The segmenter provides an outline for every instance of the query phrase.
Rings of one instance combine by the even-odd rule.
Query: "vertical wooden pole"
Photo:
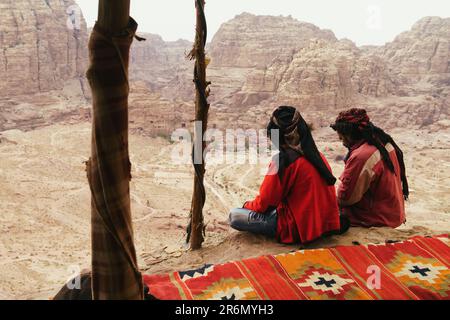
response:
[[[195,58],[194,82],[196,87],[195,106],[195,119],[197,123],[201,122],[201,130],[196,130],[194,138],[194,146],[201,146],[201,159],[198,157],[193,157],[195,171],[194,184],[191,212],[190,239],[191,241],[190,246],[192,250],[200,249],[204,240],[203,235],[204,228],[203,215],[203,209],[206,197],[203,181],[204,181],[205,165],[203,157],[205,146],[203,139],[204,134],[207,128],[209,105],[207,101],[206,86],[207,88],[206,76],[205,53],[205,48],[207,36],[207,27],[204,12],[205,0],[195,0],[196,14],[196,34],[194,47],[191,53],[191,58]],[[196,154],[200,154],[198,149]]]
[[[130,195],[129,184],[131,177],[131,164],[129,160],[128,141],[128,96],[129,92],[128,73],[129,51],[137,25],[129,16],[130,0],[99,0],[98,20],[92,32],[89,44],[90,58],[90,66],[87,72],[87,77],[92,90],[93,108],[92,140],[91,157],[87,163],[87,174],[91,190],[92,250],[92,299],[110,300],[143,299],[143,288],[142,277],[139,271],[133,237],[133,231],[130,204]]]
[[[130,5],[130,0],[99,0],[98,18],[97,22],[103,29],[113,34],[123,29],[127,26],[129,21]]]

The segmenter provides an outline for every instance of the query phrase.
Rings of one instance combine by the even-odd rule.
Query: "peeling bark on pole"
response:
[[[205,49],[207,34],[207,27],[204,12],[205,0],[195,0],[196,14],[196,34],[194,47],[190,55],[191,59],[195,58],[194,82],[196,87],[195,108],[195,117],[196,123],[201,122],[201,130],[196,130],[194,138],[194,146],[201,146],[201,159],[195,158],[193,149],[193,158],[195,171],[194,184],[191,212],[191,220],[190,227],[188,231],[190,238],[190,246],[192,250],[200,249],[204,240],[203,236],[204,230],[203,209],[206,197],[205,193],[204,184],[205,165],[203,157],[205,146],[203,140],[203,136],[207,128],[209,105],[207,101],[206,87],[207,89],[206,74]]]
[[[91,62],[87,74],[92,91],[93,105],[93,117],[91,157],[87,163],[87,174],[91,190],[92,248],[92,299],[113,300],[143,299],[143,285],[137,262],[133,238],[129,188],[131,165],[129,160],[128,143],[128,73],[129,51],[137,25],[129,16],[130,0],[100,0],[98,19],[91,35],[89,46]]]

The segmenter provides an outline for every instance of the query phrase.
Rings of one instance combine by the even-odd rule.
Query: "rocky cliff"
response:
[[[271,63],[273,59],[281,55],[289,55],[307,46],[311,39],[323,39],[330,42],[335,42],[336,38],[332,32],[328,30],[323,30],[317,27],[312,24],[301,22],[291,17],[259,16],[246,13],[237,16],[233,19],[223,24],[213,38],[209,48],[210,55],[214,58],[210,67],[253,68],[264,68]]]
[[[337,109],[352,105],[359,96],[367,95],[377,97],[383,97],[394,91],[394,84],[382,59],[376,56],[364,54],[350,40],[343,40],[335,42],[328,42],[321,40],[311,40],[309,45],[288,57],[280,57],[276,59],[263,70],[252,71],[247,78],[241,91],[235,96],[239,104],[249,105],[256,104],[267,98],[274,98],[280,103],[287,103],[317,110]]]
[[[138,34],[147,40],[133,43],[131,53],[130,70],[131,80],[145,81],[150,90],[168,98],[181,98],[187,100],[192,98],[194,89],[192,81],[193,75],[193,63],[186,58],[187,54],[192,49],[192,43],[185,40],[180,40],[172,42],[165,42],[159,35],[140,33]]]
[[[0,90],[2,97],[41,92],[57,89],[62,89],[66,81],[72,79],[82,79],[86,69],[88,57],[86,24],[78,7],[73,0],[1,0],[0,5],[0,67],[2,74],[0,81]]]
[[[258,74],[265,71],[268,66],[279,61],[288,61],[292,55],[308,45],[312,39],[320,39],[332,43],[338,41],[330,30],[323,30],[311,24],[298,21],[292,17],[258,16],[246,12],[223,24],[213,38],[208,48],[208,53],[212,59],[211,63],[208,69],[209,78],[212,83],[212,94],[211,99],[220,107],[226,107],[231,97],[243,87],[247,78],[254,78]],[[267,97],[263,89],[258,95]],[[258,102],[250,96],[250,102]]]
[[[321,125],[325,125],[339,110],[354,106],[361,106],[369,109],[377,121],[382,121],[389,126],[412,126],[421,127],[436,123],[447,123],[450,101],[450,18],[427,17],[417,22],[412,29],[401,34],[392,42],[380,47],[358,47],[348,39],[337,40],[326,31],[314,28],[302,38],[298,36],[298,44],[289,47],[290,41],[280,45],[266,42],[276,35],[281,39],[288,38],[292,31],[284,33],[278,26],[281,21],[299,26],[303,25],[290,18],[265,19],[265,28],[259,27],[254,33],[261,32],[260,37],[253,34],[240,42],[239,46],[247,47],[237,50],[232,34],[243,34],[249,23],[258,24],[258,17],[245,14],[224,25],[214,38],[210,53],[215,64],[209,72],[209,78],[215,80],[220,73],[217,90],[219,94],[225,91],[219,86],[224,83],[229,94],[220,96],[215,103],[216,108],[243,110],[249,110],[249,119],[253,119],[256,114],[266,114],[265,109],[271,109],[280,104],[293,104],[303,110]],[[257,49],[270,45],[268,51],[274,48],[272,60],[263,56]],[[239,66],[240,75],[236,76],[236,69],[229,66]]]
[[[430,75],[444,75],[450,73],[450,18],[426,17],[415,23],[411,30],[404,32],[396,37],[394,41],[373,51],[385,58],[393,74],[401,76],[406,83],[413,84]]]
[[[325,125],[340,110],[354,106],[361,106],[370,109],[375,119],[386,122],[389,126],[408,125],[421,127],[447,119],[448,115],[450,79],[449,63],[450,55],[450,19],[427,17],[417,22],[412,29],[401,34],[392,42],[382,46],[372,46],[358,47],[348,39],[337,40],[333,33],[288,17],[257,16],[244,13],[223,24],[206,49],[212,60],[207,70],[208,80],[212,82],[210,99],[213,109],[218,111],[224,123],[231,119],[248,117],[252,124],[254,117],[266,119],[266,111],[279,104],[294,104],[309,114],[321,125]],[[192,63],[185,60],[185,53],[192,47],[190,42],[166,43],[156,36],[149,36],[150,41],[133,46],[133,76],[140,80],[145,80],[153,90],[160,93],[167,99],[193,100]]]
[[[87,47],[88,35],[85,22],[80,10],[73,0],[1,0],[0,5],[0,131],[17,128],[28,130],[62,121],[78,121],[87,119],[89,115],[89,108],[85,98],[90,96],[90,92],[85,79],[85,73],[88,63],[88,52]]]
[[[223,24],[207,46],[207,55],[213,59],[208,68],[208,80],[212,82],[212,93],[210,100],[217,106],[227,107],[229,103],[233,100],[233,96],[243,88],[247,79],[255,78],[271,64],[281,61],[288,61],[296,52],[309,45],[311,39],[323,40],[328,43],[333,43],[337,41],[333,33],[327,30],[322,30],[312,24],[300,22],[290,17],[259,16],[244,13]],[[153,91],[159,92],[168,99],[178,98],[193,100],[194,88],[192,84],[193,63],[186,60],[186,55],[192,47],[192,43],[188,41],[164,42],[160,36],[149,34],[143,34],[147,41],[133,44],[132,50],[131,73],[132,79],[145,81]],[[266,98],[273,94],[273,90],[269,90],[268,95],[264,95],[264,88],[258,88],[258,94]]]
[[[369,49],[370,54],[378,56],[385,62],[391,78],[395,80],[395,86],[394,97],[387,99],[384,104],[379,106],[379,118],[392,123],[403,124],[412,124],[420,127],[429,126],[433,124],[435,128],[448,127],[448,119],[450,115],[450,18],[426,17],[417,22],[409,31],[404,32],[395,38],[393,42],[389,43],[382,47]],[[377,105],[377,100],[372,102]]]
[[[280,104],[296,105],[318,125],[326,125],[342,109],[354,106],[361,106],[369,109],[375,120],[390,126],[409,126],[422,127],[431,125],[448,127],[450,96],[450,18],[428,17],[420,20],[408,31],[404,32],[387,45],[358,47],[349,40],[336,38],[332,32],[288,17],[257,16],[244,13],[223,24],[207,47],[207,55],[212,59],[207,71],[207,79],[212,82],[210,101],[214,116],[211,122],[224,125],[263,124],[273,108]],[[44,124],[64,118],[64,109],[70,119],[88,119],[89,105],[79,99],[80,87],[88,94],[89,90],[83,81],[87,63],[87,32],[82,16],[77,18],[73,0],[11,1],[0,2],[0,67],[3,71],[0,83],[1,97],[0,129],[13,128],[19,124],[32,129],[33,123]],[[133,91],[130,100],[130,109],[137,129],[146,127],[147,120],[139,120],[139,115],[146,119],[155,118],[157,122],[182,123],[192,120],[194,88],[192,81],[193,62],[185,58],[192,46],[190,41],[165,42],[159,35],[141,34],[147,41],[133,43],[130,70],[131,80],[138,89]],[[5,102],[5,98],[38,92],[39,96],[36,100],[19,98]],[[52,101],[59,107],[45,108],[44,101]],[[46,99],[42,94],[49,90],[53,90]],[[175,110],[173,106],[180,106],[180,110]],[[179,119],[173,118],[176,112]]]

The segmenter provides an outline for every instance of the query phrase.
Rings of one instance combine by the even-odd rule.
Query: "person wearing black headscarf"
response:
[[[331,127],[338,133],[340,139],[349,151],[345,159],[345,170],[340,178],[341,183],[338,189],[338,201],[342,213],[349,217],[352,225],[368,227],[379,227],[386,226],[396,228],[406,221],[404,201],[408,199],[409,190],[402,150],[395,142],[392,137],[371,122],[366,110],[358,108],[354,108],[341,112]]]
[[[252,201],[247,201],[243,208],[233,209],[230,213],[230,225],[237,230],[263,234],[272,237],[283,243],[308,243],[326,235],[344,233],[348,228],[349,224],[347,220],[340,220],[336,197],[336,191],[334,185],[336,180],[326,159],[318,150],[311,133],[310,128],[295,107],[281,106],[274,111],[267,126],[267,134],[279,151],[270,164],[268,173],[261,185],[259,195]]]

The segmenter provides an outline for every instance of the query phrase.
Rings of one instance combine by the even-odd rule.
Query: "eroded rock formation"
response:
[[[42,92],[58,89],[62,89],[67,80],[84,78],[88,57],[86,24],[80,10],[73,0],[2,0],[0,4],[0,68],[2,75],[0,82],[0,91],[3,96],[12,96]]]
[[[206,49],[211,61],[207,70],[208,80],[212,82],[210,96],[212,120],[222,126],[239,125],[263,125],[272,109],[280,104],[291,104],[297,106],[319,126],[326,126],[341,109],[359,105],[369,109],[375,121],[382,122],[387,126],[449,127],[450,83],[450,18],[426,17],[385,45],[358,47],[348,39],[338,40],[331,31],[287,17],[260,16],[244,13],[223,24]],[[8,1],[0,2],[0,67],[3,71],[0,83],[0,130],[19,127],[29,129],[65,119],[72,121],[89,119],[89,103],[79,97],[90,94],[84,79],[87,63],[87,43],[88,33],[82,16],[77,18],[73,0]],[[159,35],[141,34],[147,41],[133,43],[130,70],[132,92],[130,100],[131,128],[153,134],[167,130],[167,124],[174,125],[188,122],[193,113],[194,86],[193,81],[193,63],[186,58],[193,44],[184,40],[165,42]],[[37,93],[37,99],[28,96]]]

